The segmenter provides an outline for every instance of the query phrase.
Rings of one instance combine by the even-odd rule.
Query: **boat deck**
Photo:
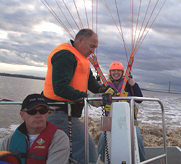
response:
[[[177,147],[167,147],[167,164],[181,164],[181,148]],[[149,147],[145,147],[146,158],[149,159],[159,155],[163,154],[163,148],[161,147],[153,147],[155,148]],[[149,163],[152,164],[159,164],[161,163],[158,159],[157,161],[151,162]]]

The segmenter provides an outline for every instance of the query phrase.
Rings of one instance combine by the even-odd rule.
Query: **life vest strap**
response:
[[[48,157],[39,155],[35,154],[32,154],[22,153],[15,151],[11,151],[11,152],[20,158],[32,158],[42,160],[47,160],[47,158]]]

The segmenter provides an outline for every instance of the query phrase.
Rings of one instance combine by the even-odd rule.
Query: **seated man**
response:
[[[50,109],[42,94],[31,94],[24,99],[20,113],[20,115],[24,122],[16,129],[14,133],[9,135],[3,140],[0,150],[9,151],[16,155],[20,157],[22,164],[38,163],[43,164],[67,164],[68,162],[70,151],[69,139],[67,135],[58,127],[51,123],[47,121],[48,113]]]

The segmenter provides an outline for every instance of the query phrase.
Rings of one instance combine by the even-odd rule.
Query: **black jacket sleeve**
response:
[[[132,96],[143,97],[143,95],[140,88],[138,84],[136,83],[132,86],[131,86],[127,83],[125,90],[125,91],[130,93],[131,95]],[[143,101],[136,101],[137,103],[141,103]]]
[[[98,93],[100,88],[105,88],[99,84],[93,75],[92,70],[91,72],[91,68],[90,71],[88,83],[88,90],[94,93]]]

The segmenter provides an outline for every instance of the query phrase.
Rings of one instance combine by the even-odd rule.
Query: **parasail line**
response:
[[[123,40],[124,48],[127,60],[128,63],[128,57],[125,44],[124,45],[125,42],[122,29],[120,18],[119,12],[118,8],[117,1],[115,0],[116,8],[119,22],[121,31],[122,38]]]
[[[141,37],[142,39],[143,33],[144,35],[145,27],[144,29],[142,33],[142,31],[143,25],[145,21],[148,10],[151,2],[151,0],[150,0],[148,5],[147,8],[143,21],[140,29],[138,37],[136,43],[136,44],[135,48],[138,44],[139,46],[140,40]],[[141,35],[142,36],[140,36],[140,35]]]
[[[92,1],[92,31],[93,29],[93,0]]]
[[[108,10],[113,20],[113,23],[114,21],[116,28],[117,26],[118,31],[122,38],[124,43],[126,46],[126,47],[130,54],[131,54],[131,53],[126,43],[123,38],[119,29],[112,15],[108,6],[106,2],[106,0],[104,0],[107,8],[108,8]]]
[[[98,30],[97,29],[98,19],[98,15],[97,17],[98,13],[98,0],[96,2],[96,34]]]
[[[73,16],[67,6],[64,0],[61,1],[64,3],[64,4],[66,8],[73,20],[78,29],[80,30],[80,28],[77,24]]]
[[[106,79],[103,74],[101,70],[97,61],[97,58],[94,53],[92,56],[92,58],[89,58],[89,60],[96,70],[99,75],[105,86],[107,86],[107,82]],[[46,0],[45,1],[44,3],[43,0],[41,0],[42,2],[49,11],[54,17],[61,25],[71,37],[73,40],[74,38],[71,34],[67,27],[65,26],[61,20],[54,11]],[[61,1],[64,3],[64,4],[66,8],[73,20],[77,26],[77,27],[80,31],[79,27],[76,22],[74,18],[70,12],[64,0]],[[73,28],[72,27],[69,22],[60,6],[56,0],[55,0],[59,8],[63,14],[66,20],[69,24],[73,31],[74,32]],[[81,25],[83,28],[83,25],[80,18],[77,8],[75,1],[74,2],[74,3],[79,19]],[[87,16],[87,15],[86,6],[85,8],[86,16]],[[93,9],[93,0],[92,1],[92,11]],[[97,13],[96,15],[96,24],[97,22]],[[92,29],[93,27],[93,19],[92,21]],[[96,33],[97,31],[97,23],[96,25]],[[93,18],[93,12],[92,14],[92,20]],[[98,11],[96,8],[96,12]],[[87,17],[87,21],[88,21],[88,17]],[[98,2],[97,3],[98,5]]]
[[[148,30],[147,31],[147,32],[142,40],[141,44],[137,47],[136,46],[135,53],[136,53],[140,47],[146,37],[146,36],[154,23],[160,12],[166,2],[166,0],[165,0],[161,7],[159,11],[155,17]]]
[[[100,68],[98,63],[97,58],[95,54],[92,54],[92,58],[90,55],[89,60],[96,70],[100,77],[104,85],[107,86],[108,85],[107,81]]]
[[[88,28],[89,28],[89,25],[87,13],[86,9],[85,0],[83,0],[84,2],[85,13],[86,15]]]
[[[139,45],[136,46],[134,51],[137,52],[139,48],[143,42],[146,37],[146,36],[150,30],[153,24],[158,16],[166,1],[167,0],[165,0],[163,4],[162,5],[162,6],[158,12],[150,26],[147,31],[143,39],[142,38],[144,36],[142,35],[140,39],[139,37]],[[154,7],[148,21],[144,30],[144,33],[146,29],[148,25],[148,23],[149,23],[154,11],[155,11],[155,9],[157,5],[159,0],[157,0],[157,2]],[[140,40],[142,39],[142,41]]]
[[[120,93],[120,96],[122,96],[126,86],[129,75],[134,61],[134,54],[131,54],[130,58],[129,59],[128,65],[126,71],[123,82]]]
[[[133,43],[134,42],[135,44],[136,35],[138,26],[139,18],[141,7],[142,0],[140,0],[140,4],[139,7],[137,20],[135,32],[134,39]]]
[[[131,35],[132,33],[131,38],[132,36],[131,41],[131,48],[132,46],[131,50],[131,54],[128,64],[124,79],[120,93],[120,96],[122,96],[125,88],[126,86],[126,85],[129,75],[130,72],[133,64],[134,58],[135,55],[137,51],[135,51],[136,45],[134,49],[133,36],[133,0],[132,0],[131,9]],[[141,28],[142,29],[147,13],[150,5],[151,0],[150,0],[147,8],[143,22]],[[146,25],[146,27],[145,27],[140,39],[141,39],[148,24],[149,20],[151,19],[149,19]],[[151,18],[152,15],[154,10],[153,10],[151,15],[150,18]],[[156,4],[155,7],[157,4],[156,2]],[[140,31],[141,33],[141,30]]]
[[[40,1],[44,4],[44,5],[54,17],[58,22],[65,30],[65,32],[66,30],[68,34],[73,38],[73,37],[67,28],[60,19],[51,7],[48,2],[44,1],[46,2],[46,5],[43,1],[43,0]]]
[[[140,45],[139,43],[139,46],[135,46],[135,47],[130,57],[129,61],[125,75],[124,79],[120,93],[120,97],[121,95],[122,97],[124,90],[125,89],[129,74],[133,64],[135,54],[136,54],[143,41],[146,37],[146,36],[148,33],[153,24],[158,16],[166,1],[167,0],[165,0],[162,6],[157,14],[150,27],[148,31],[147,29],[147,32],[142,41]],[[157,4],[157,2],[152,12],[152,15],[154,11]]]
[[[78,16],[81,28],[85,28],[83,27],[83,23],[82,22],[78,11],[77,8],[75,1],[76,0],[73,0],[76,11]]]
[[[142,44],[141,40],[144,34],[150,20],[157,5],[159,0],[157,0],[157,2],[154,7],[150,16],[147,22],[142,34],[140,38],[139,39],[138,44],[140,44],[141,41],[141,45]],[[150,29],[146,30],[149,31],[149,30]],[[147,31],[146,35],[148,33]],[[145,38],[145,37],[144,36],[144,38]],[[141,46],[139,46],[139,47],[140,47]],[[135,48],[136,48],[136,47],[135,46]]]
[[[75,34],[76,34],[73,28],[68,20],[60,6],[57,1],[58,0],[55,0],[59,8],[67,21],[69,25],[74,33]]]
[[[133,0],[132,0],[131,9],[131,55],[133,52],[134,47],[133,38],[133,20],[134,22],[133,15]]]

